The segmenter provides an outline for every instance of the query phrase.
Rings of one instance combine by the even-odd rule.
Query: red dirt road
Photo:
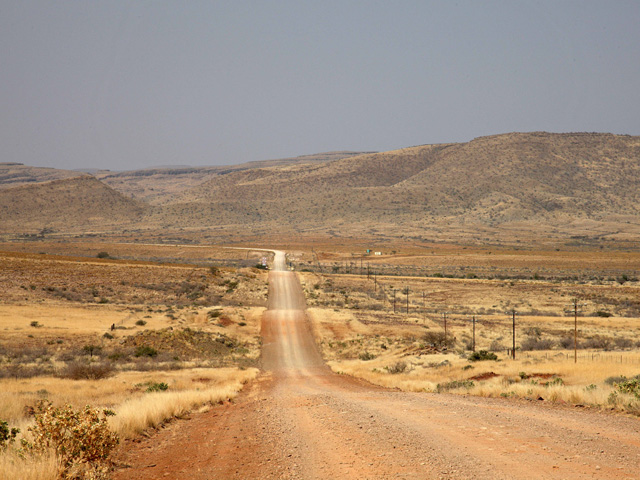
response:
[[[244,390],[234,403],[215,408],[206,413],[193,415],[189,421],[178,420],[149,438],[124,444],[119,459],[130,466],[116,471],[115,479],[325,479],[635,479],[640,478],[640,421],[634,418],[512,400],[396,392],[372,386],[349,377],[333,374],[324,365],[314,342],[304,311],[304,297],[295,273],[284,271],[284,256],[280,251],[276,256],[276,270],[269,274],[269,308],[263,319],[263,375]]]

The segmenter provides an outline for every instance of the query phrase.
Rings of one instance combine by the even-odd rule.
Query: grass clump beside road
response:
[[[37,384],[24,382],[4,384],[9,387],[0,394],[0,415],[8,429],[7,437],[11,437],[11,429],[15,429],[17,442],[5,441],[5,449],[0,448],[0,471],[13,473],[5,478],[32,480],[66,478],[103,478],[109,468],[109,454],[112,450],[115,439],[131,438],[147,429],[157,427],[169,419],[181,417],[192,411],[232,399],[245,383],[256,377],[258,370],[254,368],[242,370],[235,368],[205,369],[201,368],[176,372],[122,372],[108,379],[78,381],[56,378],[39,378]],[[102,406],[94,409],[82,405],[86,402]],[[109,412],[108,417],[100,415],[100,407]],[[34,387],[41,387],[34,396],[29,390]]]

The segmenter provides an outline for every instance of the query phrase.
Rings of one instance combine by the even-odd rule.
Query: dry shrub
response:
[[[397,374],[405,372],[407,368],[407,363],[403,361],[399,361],[394,364],[386,367],[385,367],[387,371],[391,374]]]
[[[613,343],[611,338],[599,335],[597,335],[586,340],[581,344],[582,348],[595,349],[608,351],[613,348],[612,342]]]
[[[455,344],[455,340],[452,335],[445,336],[444,332],[432,331],[428,331],[424,333],[422,338],[426,345],[431,346],[437,349],[441,349],[453,347]]]
[[[117,445],[119,441],[117,434],[110,432],[106,417],[114,414],[108,410],[99,411],[88,406],[81,410],[75,410],[69,405],[61,407],[54,407],[49,401],[42,401],[36,404],[34,418],[36,424],[28,429],[32,436],[32,441],[22,440],[24,452],[38,455],[53,450],[60,463],[61,477],[70,479],[93,478],[105,478],[110,467],[109,457],[112,451]]]
[[[91,380],[95,380],[107,378],[114,374],[114,370],[112,366],[107,364],[89,364],[77,362],[68,365],[59,375],[62,378],[67,378],[77,380],[86,379]]]
[[[551,339],[543,339],[536,336],[528,336],[522,341],[521,346],[522,350],[526,351],[539,350],[549,350],[553,348],[555,342]]]
[[[53,366],[49,364],[39,365],[24,365],[13,363],[1,369],[0,370],[0,378],[8,378],[23,379],[50,375],[54,372]]]

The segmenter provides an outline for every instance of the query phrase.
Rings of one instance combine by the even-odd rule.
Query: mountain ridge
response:
[[[626,238],[640,238],[640,137],[602,133],[514,133],[477,137],[469,142],[424,145],[377,153],[366,153],[314,162],[300,161],[256,164],[217,173],[194,185],[187,180],[178,188],[164,190],[161,197],[137,205],[137,224],[149,229],[186,229],[190,231],[224,230],[268,233],[282,229],[289,231],[314,231],[327,235],[342,233],[425,236],[466,236],[489,238],[476,233],[481,231],[490,236],[522,230],[532,235],[569,237],[573,234],[600,237],[626,231]],[[132,204],[121,206],[125,212],[132,212]],[[154,188],[153,174],[145,188]],[[130,192],[122,196],[132,201]],[[113,218],[126,218],[126,213]]]

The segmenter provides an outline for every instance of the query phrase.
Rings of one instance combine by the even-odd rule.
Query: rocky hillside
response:
[[[94,179],[82,178],[3,191],[11,194],[0,197],[0,219],[3,225],[47,225],[58,218],[60,225],[94,221],[118,229],[135,222],[139,228],[166,230],[247,232],[258,235],[281,231],[312,231],[322,235],[368,235],[447,239],[469,237],[480,242],[508,236],[515,242],[520,236],[622,240],[640,239],[640,137],[589,133],[560,134],[538,133],[514,133],[478,138],[466,143],[427,145],[380,153],[327,157],[314,161],[305,160],[265,162],[221,169],[212,166],[210,173],[158,169],[145,173],[127,172],[128,177],[108,176],[102,179],[128,194],[123,196]],[[138,196],[153,201],[157,206],[143,206],[128,198],[139,188]],[[69,181],[84,193],[75,195],[61,188]]]
[[[300,225],[352,223],[356,222],[424,225],[445,218],[454,221],[492,225],[524,221],[552,222],[579,219],[602,220],[610,216],[640,215],[640,138],[605,134],[582,134],[515,133],[481,138],[462,144],[429,145],[339,160],[320,165],[252,169],[216,177],[174,198],[163,214],[174,215],[187,219],[197,217],[199,222],[273,221]]]

